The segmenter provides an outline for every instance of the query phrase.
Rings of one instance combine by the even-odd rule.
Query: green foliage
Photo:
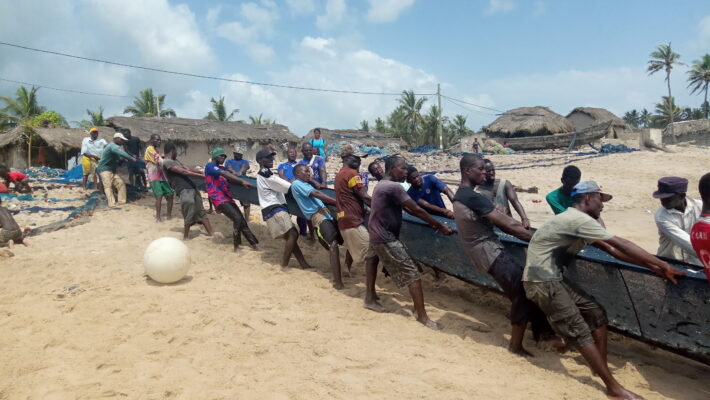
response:
[[[46,109],[38,104],[37,93],[39,87],[33,87],[28,91],[26,87],[22,86],[16,90],[16,97],[12,98],[7,96],[0,96],[0,98],[5,104],[4,108],[0,108],[0,129],[6,130],[10,129],[31,118],[44,112]]]
[[[216,100],[213,98],[209,99],[212,105],[212,111],[209,111],[207,115],[203,119],[207,120],[218,121],[231,121],[236,113],[240,111],[239,109],[233,109],[228,115],[227,113],[225,104],[224,97],[220,97],[220,99]]]
[[[709,107],[707,106],[708,100],[708,89],[710,85],[710,54],[704,54],[699,60],[695,60],[692,65],[690,70],[688,72],[688,88],[691,88],[691,94],[698,92],[704,92],[704,100],[702,109],[705,120],[708,118]]]
[[[673,121],[680,120],[681,114],[681,109],[675,104],[674,99],[663,96],[661,102],[655,105],[655,114],[651,118],[653,127],[662,128],[666,126]]]
[[[366,132],[368,132],[370,131],[369,124],[367,120],[364,120],[360,122],[360,126],[358,130]]]
[[[123,114],[130,114],[135,117],[176,117],[175,111],[164,106],[165,102],[165,94],[154,96],[152,88],[147,88],[140,91],[138,96],[134,98],[133,106],[127,106],[124,110]]]
[[[272,120],[267,118],[263,118],[263,113],[261,113],[257,116],[254,116],[250,115],[249,118],[251,124],[254,125],[271,125],[276,124],[276,119]]]
[[[101,126],[105,126],[105,122],[103,114],[104,110],[103,106],[99,106],[99,109],[96,111],[92,111],[87,108],[86,112],[89,117],[89,120],[83,120],[78,122],[74,121],[71,123],[77,123],[81,127],[85,129],[89,129],[92,127]]]
[[[626,124],[627,124],[632,127],[637,128],[639,127],[640,117],[639,112],[638,114],[637,110],[633,109],[633,110],[626,112],[622,118]]]
[[[62,115],[54,111],[47,111],[37,115],[36,115],[24,121],[27,126],[38,128],[41,127],[51,127],[68,126],[67,122]]]
[[[375,121],[375,131],[381,133],[386,133],[387,131],[387,126],[384,120],[382,120],[379,116]]]

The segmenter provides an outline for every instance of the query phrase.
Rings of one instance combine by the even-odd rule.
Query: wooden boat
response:
[[[508,146],[516,151],[548,150],[551,149],[569,149],[592,143],[605,137],[612,125],[612,120],[601,124],[595,125],[576,132],[546,135],[518,137],[502,138],[496,137],[488,138],[496,141],[501,144],[507,142]]]
[[[576,258],[575,263],[564,271],[567,278],[594,296],[606,308],[610,328],[622,334],[669,350],[710,365],[710,285],[700,267],[668,259],[673,267],[686,273],[675,285],[661,279],[644,267],[622,262],[602,251],[588,245]],[[501,292],[500,288],[489,274],[477,270],[462,248],[454,221],[435,217],[452,228],[455,233],[448,237],[434,231],[422,221],[405,213],[400,237],[414,258],[466,282]],[[498,232],[506,251],[519,262],[524,263],[527,243],[506,234]],[[259,205],[254,178],[241,177],[253,185],[249,188],[231,184],[230,188],[234,198]],[[287,196],[290,212],[295,215],[302,215],[292,196]],[[335,198],[334,190],[324,188],[323,193]],[[204,189],[204,179],[194,179],[198,186]]]

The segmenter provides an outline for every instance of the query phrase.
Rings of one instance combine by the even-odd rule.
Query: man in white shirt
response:
[[[275,153],[267,149],[263,149],[256,153],[256,160],[260,167],[257,177],[257,192],[263,218],[273,239],[282,238],[286,241],[280,267],[285,271],[289,269],[288,265],[292,253],[304,270],[312,267],[307,263],[297,242],[299,235],[288,211],[285,195],[289,191],[291,184],[272,172]]]
[[[82,164],[83,174],[82,185],[85,190],[87,187],[87,181],[90,174],[97,190],[98,188],[98,175],[96,172],[96,168],[99,160],[104,149],[107,145],[107,142],[103,139],[98,139],[99,131],[97,128],[93,127],[89,131],[90,136],[83,139],[80,153],[82,157]]]
[[[659,233],[659,247],[657,255],[668,258],[678,260],[697,265],[702,265],[691,244],[690,235],[692,227],[699,219],[702,208],[702,203],[686,196],[688,180],[680,177],[665,177],[658,180],[658,190],[653,193],[653,197],[659,199],[662,206],[655,212],[655,220]]]

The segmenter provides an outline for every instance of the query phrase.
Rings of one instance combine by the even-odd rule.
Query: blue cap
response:
[[[612,199],[613,196],[603,192],[599,186],[595,181],[583,181],[574,186],[571,196],[574,197],[580,194],[593,193],[600,193],[602,197],[602,202],[606,202]]]

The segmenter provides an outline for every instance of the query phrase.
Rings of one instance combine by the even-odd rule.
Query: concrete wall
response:
[[[0,163],[14,169],[27,169],[27,151],[26,147],[22,146],[14,145],[10,145],[0,150]]]
[[[217,147],[223,148],[227,154],[228,158],[232,158],[232,153],[237,149],[243,153],[243,158],[255,164],[255,154],[268,144],[259,141],[247,140],[243,141],[237,141],[230,143],[211,143],[201,142],[177,143],[178,153],[178,159],[187,165],[192,166],[199,166],[203,167],[211,158],[210,154],[212,150]],[[285,153],[281,148],[281,143],[271,143],[276,149],[277,155],[277,159],[286,159]],[[288,144],[294,147],[297,145],[294,141]]]

